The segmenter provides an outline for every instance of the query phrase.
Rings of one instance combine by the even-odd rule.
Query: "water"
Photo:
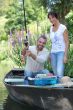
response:
[[[17,103],[11,99],[8,95],[8,93],[5,87],[1,84],[0,85],[0,110],[42,110],[42,109],[32,106],[32,107],[27,104],[24,104],[24,106],[20,104]],[[48,100],[49,97],[43,100],[42,98],[41,100],[44,106],[48,106],[48,109],[47,110],[73,110],[73,106],[70,102],[66,97],[62,97],[56,100],[55,100],[51,97],[49,98],[52,98]],[[43,109],[46,110],[45,108]]]
[[[40,109],[36,107],[32,107],[26,104],[24,106],[22,105],[17,103],[11,99],[8,95],[8,93],[5,87],[3,86],[2,88],[0,83],[0,110],[40,110]]]

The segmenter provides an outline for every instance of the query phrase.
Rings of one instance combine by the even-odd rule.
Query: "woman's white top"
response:
[[[56,32],[53,31],[53,26],[51,26],[50,31],[50,38],[52,42],[52,44],[51,53],[63,51],[65,51],[65,43],[63,34],[64,34],[65,29],[67,29],[65,25],[61,24],[60,24]]]

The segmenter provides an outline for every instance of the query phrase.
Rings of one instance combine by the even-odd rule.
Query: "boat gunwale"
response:
[[[24,71],[24,69],[15,69],[17,68],[10,70],[6,75],[3,80],[3,81],[6,87],[7,86],[10,87],[8,86],[13,87],[22,87],[31,88],[35,88],[39,89],[37,88],[42,89],[51,89],[55,90],[53,89],[61,90],[59,89],[63,90],[61,89],[68,89],[66,90],[70,89],[68,90],[73,90],[73,86],[69,87],[63,87],[65,86],[58,87],[52,86],[46,85],[48,86],[40,86],[36,85],[38,86],[34,85],[12,85],[8,83],[5,82],[5,78],[7,78],[8,74],[9,74],[13,71]],[[73,82],[73,78],[71,78],[72,80]]]

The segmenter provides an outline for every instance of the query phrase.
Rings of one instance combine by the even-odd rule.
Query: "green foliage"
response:
[[[50,1],[51,0],[37,0],[37,3],[40,5],[38,6],[42,6],[45,7],[43,8],[47,10],[48,4]],[[35,1],[36,1],[36,0],[35,0]]]
[[[15,63],[17,65],[20,67],[22,67],[21,58],[21,48],[18,46],[17,46],[13,48],[12,51],[12,55],[10,55],[10,57]]]
[[[5,60],[7,57],[7,52],[1,52],[0,55],[0,61]]]
[[[9,35],[9,31],[10,29],[14,31],[16,29],[21,29],[22,28],[23,20],[22,22],[21,18],[14,18],[16,19],[11,19],[7,21],[9,22],[6,22],[5,27],[4,26],[6,33],[8,33]]]
[[[8,54],[7,45],[6,41],[2,41],[4,40],[0,41],[0,62],[8,58]]]
[[[5,25],[5,27],[4,27],[6,32],[8,33],[10,29],[14,30],[15,29],[21,29],[19,28],[23,27],[23,16],[22,7],[20,7],[20,4],[19,6],[17,2],[12,4],[11,4],[6,14],[6,18],[8,18],[8,20]],[[16,5],[16,3],[17,3],[17,4]]]
[[[8,32],[11,28],[12,30],[16,29],[20,29],[25,27],[24,24],[25,26],[24,21],[26,19],[26,23],[27,25],[31,23],[32,22],[37,21],[38,22],[45,19],[46,15],[45,11],[43,7],[44,6],[40,6],[40,8],[37,4],[36,6],[37,2],[38,1],[34,0],[36,1],[29,0],[25,1],[25,5],[24,3],[25,7],[25,14],[26,18],[25,19],[24,16],[23,4],[15,3],[15,2],[12,4],[10,6],[6,14],[6,17],[8,20],[5,25],[5,30],[8,34]]]
[[[68,63],[65,65],[65,75],[67,75],[73,77],[73,45],[72,43],[72,47],[69,51]]]
[[[5,14],[8,9],[10,4],[12,4],[14,0],[0,0],[0,16],[6,15]],[[16,0],[16,1],[17,1],[18,0]]]
[[[0,35],[0,41],[4,40],[7,41],[8,39],[7,35],[3,30]]]
[[[21,35],[21,31],[16,31],[13,33],[11,33],[8,40],[9,47],[8,51],[9,50],[8,52],[9,58],[13,59],[12,60],[19,68],[23,66],[22,62],[21,61],[21,53],[23,46],[23,41],[24,37],[23,39],[21,38],[25,36],[23,35]]]
[[[69,34],[69,37],[70,43],[73,43],[73,11],[71,11],[66,17],[67,26]]]
[[[61,22],[65,23],[65,16],[71,11],[69,10],[73,10],[73,0],[44,0],[46,1],[42,0],[38,0],[40,5],[44,6],[46,10],[46,7],[50,12],[50,10],[53,11],[57,12],[60,20]]]

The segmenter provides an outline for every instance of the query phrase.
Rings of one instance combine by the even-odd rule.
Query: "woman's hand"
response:
[[[68,59],[66,55],[64,55],[64,63],[67,63]]]

